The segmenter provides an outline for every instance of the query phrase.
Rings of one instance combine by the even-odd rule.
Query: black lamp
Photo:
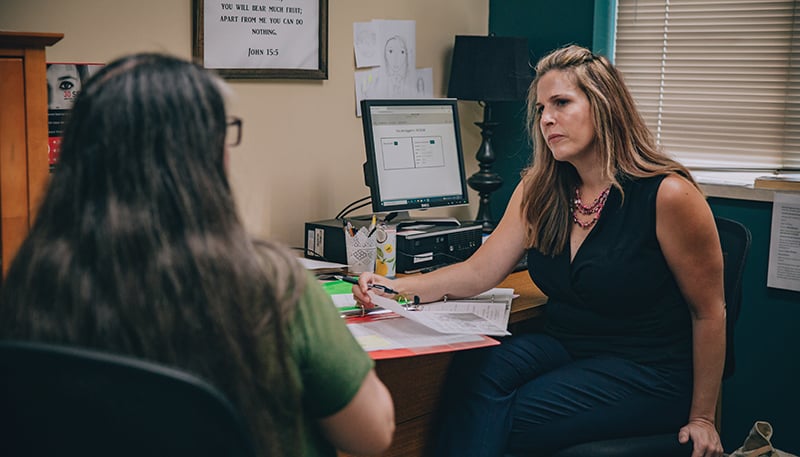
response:
[[[529,65],[527,38],[491,36],[456,36],[453,53],[451,72],[447,93],[448,97],[482,102],[484,109],[484,117],[482,122],[475,122],[481,129],[482,142],[476,154],[480,170],[468,178],[468,185],[479,193],[480,199],[476,222],[481,224],[484,232],[491,232],[495,226],[490,207],[490,194],[502,186],[503,180],[498,174],[492,171],[492,165],[496,158],[491,144],[494,129],[499,123],[492,120],[492,102],[522,100],[526,95],[531,79],[531,69]]]

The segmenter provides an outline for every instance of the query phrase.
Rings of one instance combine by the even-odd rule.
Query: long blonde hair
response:
[[[527,102],[527,128],[532,140],[533,156],[531,164],[522,174],[524,192],[521,209],[526,223],[526,243],[529,248],[534,248],[547,255],[557,255],[568,245],[571,226],[570,203],[574,189],[580,184],[580,177],[571,163],[556,161],[539,128],[541,113],[536,110],[538,81],[547,73],[554,70],[564,71],[587,96],[592,111],[597,149],[607,177],[615,188],[623,192],[619,180],[626,177],[640,178],[672,173],[678,173],[696,185],[687,168],[663,154],[640,114],[620,72],[603,56],[596,55],[587,49],[576,45],[570,45],[554,51],[542,58],[536,66],[536,77],[530,86]]]

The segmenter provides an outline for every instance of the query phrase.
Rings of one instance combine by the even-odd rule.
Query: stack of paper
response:
[[[381,359],[444,352],[495,345],[500,343],[486,335],[508,335],[507,327],[514,290],[497,288],[467,299],[449,300],[419,305],[401,305],[396,301],[373,295],[373,301],[381,307],[362,317],[347,317],[347,326],[356,339],[373,359]],[[351,290],[352,285],[341,281],[331,281],[322,284],[340,311],[356,305]]]
[[[466,299],[443,301],[416,306],[404,306],[393,300],[371,294],[374,303],[383,308],[444,334],[478,334],[498,336],[510,335],[507,328],[513,294],[513,289],[495,289],[478,296]]]

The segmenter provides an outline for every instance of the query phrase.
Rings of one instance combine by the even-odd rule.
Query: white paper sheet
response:
[[[433,98],[433,68],[416,68],[416,41],[415,36],[416,22],[412,20],[374,20],[370,22],[357,22],[353,24],[354,48],[357,69],[362,69],[354,73],[357,117],[361,117],[360,104],[362,99]]]
[[[800,291],[800,193],[775,192],[773,202],[767,285],[769,287]]]
[[[204,59],[203,64],[205,68],[260,69],[286,69],[315,70],[319,68],[319,3],[312,0],[293,0],[289,6],[277,0],[247,3],[241,2],[234,3],[212,0],[207,0],[204,4]]]
[[[378,49],[377,38],[378,31],[377,24],[373,21],[368,22],[357,22],[353,24],[354,42],[354,49],[357,68],[377,67],[381,65],[381,56]]]
[[[409,319],[394,318],[355,324],[348,324],[348,328],[365,351],[369,351],[429,347],[434,347],[483,341],[481,336],[473,334],[452,334],[446,335]]]
[[[436,331],[446,334],[470,334],[500,336],[510,335],[505,326],[499,325],[497,321],[493,321],[474,312],[462,310],[462,306],[457,306],[457,311],[443,312],[428,312],[417,310],[411,310],[390,299],[371,294],[373,302],[382,308],[387,309]],[[480,302],[476,301],[471,305],[475,307],[480,306]],[[423,305],[429,308],[434,304]],[[494,306],[487,303],[486,306]]]

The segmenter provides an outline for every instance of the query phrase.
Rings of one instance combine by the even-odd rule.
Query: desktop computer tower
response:
[[[323,260],[327,262],[331,262],[347,264],[347,252],[344,242],[344,228],[341,221],[337,219],[329,219],[324,221],[306,222],[305,227],[306,234],[304,247],[305,249],[305,258],[310,259]],[[354,228],[359,229],[358,224]]]
[[[305,223],[305,235],[304,250],[306,258],[338,263],[347,264],[347,260],[343,225],[341,220],[332,219]],[[370,221],[365,221],[363,224],[356,220],[350,220],[356,230],[363,225],[369,225]]]
[[[396,272],[401,273],[410,273],[432,269],[465,260],[480,247],[482,240],[482,226],[473,224],[451,225],[439,225],[421,221],[417,223],[402,223],[397,232],[397,257]],[[304,251],[307,258],[347,264],[344,233],[341,220],[332,219],[305,223],[305,234]],[[350,220],[356,228],[369,225],[369,220]]]

